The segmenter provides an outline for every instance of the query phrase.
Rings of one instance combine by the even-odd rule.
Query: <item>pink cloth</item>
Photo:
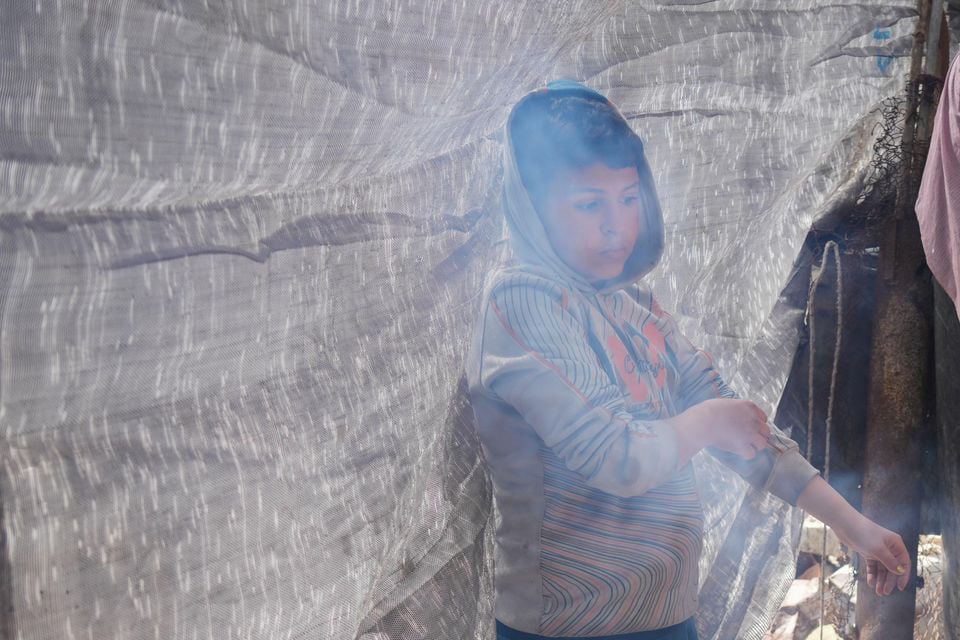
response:
[[[937,112],[928,155],[915,209],[918,217],[923,245],[928,264],[934,276],[953,301],[960,316],[960,217],[960,55],[952,63],[946,77]]]

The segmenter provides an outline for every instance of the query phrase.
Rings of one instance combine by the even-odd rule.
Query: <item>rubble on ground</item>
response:
[[[821,578],[821,554],[824,549],[824,526],[812,517],[807,516],[801,537],[798,565],[799,574],[792,584],[764,640],[852,640],[856,638],[855,616],[857,575],[853,559],[848,556],[834,533],[827,528],[826,557],[823,563],[826,579]],[[942,544],[940,535],[922,535],[918,549],[919,575],[924,586],[917,591],[916,618],[914,640],[943,640],[942,567]],[[821,581],[825,586],[824,596],[821,601]]]

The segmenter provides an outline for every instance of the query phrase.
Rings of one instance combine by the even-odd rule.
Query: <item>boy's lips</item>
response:
[[[620,246],[607,249],[600,251],[600,254],[609,258],[614,259],[621,259],[626,257],[628,252],[626,246]]]

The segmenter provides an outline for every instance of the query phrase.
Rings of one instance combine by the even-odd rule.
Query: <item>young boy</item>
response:
[[[506,127],[503,198],[514,260],[489,278],[466,367],[470,393],[500,518],[496,531],[495,579],[498,640],[545,638],[694,639],[703,518],[690,457],[704,448],[740,473],[748,482],[804,509],[832,526],[844,542],[868,559],[868,580],[882,595],[907,585],[910,559],[899,536],[862,517],[828,486],[798,452],[796,444],[770,425],[759,406],[736,397],[714,369],[710,359],[691,345],[639,280],[656,266],[664,247],[661,211],[641,141],[607,98],[578,83],[563,80],[526,96],[513,108]]]

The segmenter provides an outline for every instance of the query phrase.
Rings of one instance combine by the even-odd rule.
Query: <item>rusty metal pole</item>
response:
[[[861,561],[856,610],[859,640],[912,640],[915,616],[917,546],[919,537],[921,496],[919,436],[926,422],[932,321],[932,287],[924,268],[925,260],[914,206],[930,134],[933,97],[925,94],[933,85],[924,79],[927,36],[931,29],[939,36],[943,0],[918,0],[919,18],[914,43],[903,134],[900,176],[894,210],[882,229],[880,253],[880,274],[877,285],[877,308],[874,326],[868,405],[866,464],[862,497],[864,515],[901,535],[911,556],[912,576],[906,590],[881,598],[866,584],[866,570]]]

